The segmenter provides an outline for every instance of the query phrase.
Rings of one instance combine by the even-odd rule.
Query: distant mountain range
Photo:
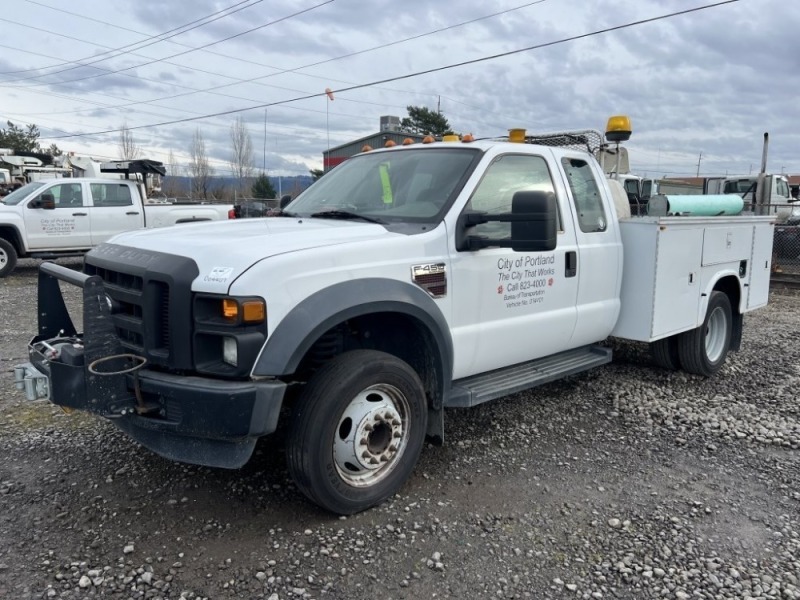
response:
[[[277,177],[269,176],[270,182],[278,195],[285,194],[290,194],[295,195],[310,186],[314,179],[309,175],[298,175],[300,176]],[[189,195],[191,191],[191,178],[186,176],[165,176],[162,181],[162,189],[168,190],[177,195]],[[237,179],[232,177],[211,177],[211,192],[220,192],[227,189],[235,188],[237,184]]]

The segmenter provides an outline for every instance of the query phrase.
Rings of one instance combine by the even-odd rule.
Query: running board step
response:
[[[517,392],[550,382],[611,362],[613,353],[610,348],[592,345],[560,353],[525,363],[454,381],[449,395],[445,403],[445,407],[470,407]]]

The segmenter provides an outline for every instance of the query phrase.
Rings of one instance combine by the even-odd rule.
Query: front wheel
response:
[[[377,505],[395,493],[409,477],[418,459],[424,442],[427,417],[427,406],[423,387],[417,374],[408,364],[390,354],[371,350],[357,350],[340,355],[321,368],[312,378],[301,395],[294,410],[287,446],[287,459],[289,470],[298,488],[310,499],[324,508],[338,514],[352,514]]]
[[[12,272],[16,265],[18,256],[14,247],[11,243],[0,237],[0,278],[4,278]]]
[[[678,341],[678,352],[680,359],[680,363],[684,370],[690,373],[706,376],[711,376],[721,369],[731,345],[732,331],[732,310],[730,301],[727,295],[719,291],[715,291],[710,294],[706,315],[703,324],[699,327],[681,334]]]

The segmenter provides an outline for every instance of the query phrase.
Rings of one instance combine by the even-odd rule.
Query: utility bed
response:
[[[680,216],[640,217],[619,220],[624,251],[621,297],[621,315],[611,335],[639,341],[650,342],[697,327],[698,314],[703,314],[701,304],[712,278],[717,279],[732,273],[742,281],[744,292],[738,304],[743,313],[766,305],[768,298],[774,216],[737,216],[695,217]]]

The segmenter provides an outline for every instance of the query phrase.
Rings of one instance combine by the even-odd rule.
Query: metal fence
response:
[[[776,224],[774,233],[773,252],[773,268],[774,272],[800,275],[800,224],[796,225],[788,225]]]

